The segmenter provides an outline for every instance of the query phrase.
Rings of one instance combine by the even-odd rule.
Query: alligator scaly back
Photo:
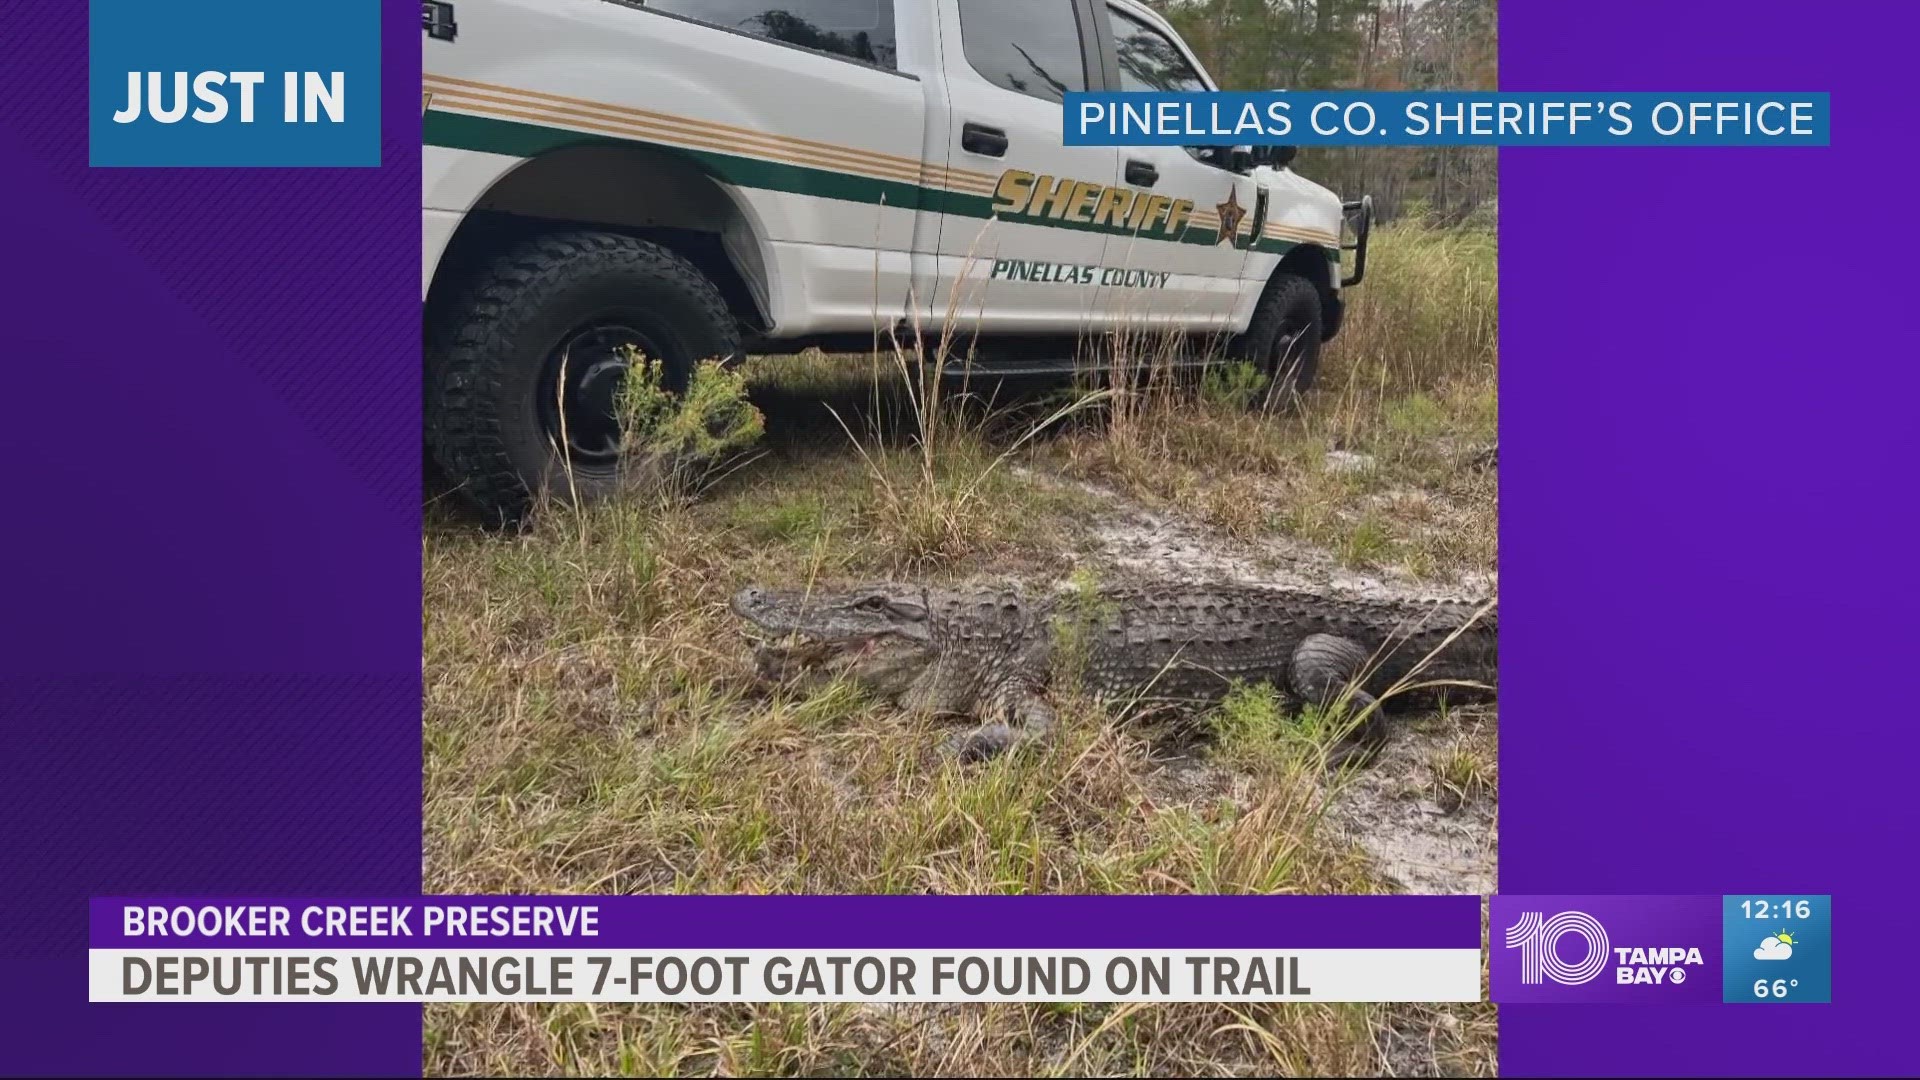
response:
[[[1376,600],[1253,585],[1165,584],[1034,595],[1011,589],[938,590],[885,584],[845,593],[798,595],[747,589],[734,600],[735,612],[769,630],[809,640],[802,664],[866,682],[911,708],[976,716],[989,721],[972,736],[968,751],[984,754],[1051,727],[1052,711],[1045,699],[1056,673],[1069,672],[1080,688],[1104,699],[1199,702],[1219,700],[1237,683],[1269,683],[1305,705],[1343,700],[1371,715],[1378,697],[1430,697],[1434,684],[1448,684],[1448,695],[1471,696],[1470,684],[1489,693],[1497,677],[1497,624],[1492,604]],[[1378,720],[1363,736],[1379,736]]]

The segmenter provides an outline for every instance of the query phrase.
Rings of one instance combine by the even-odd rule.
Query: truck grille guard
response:
[[[1369,194],[1360,199],[1343,203],[1343,232],[1349,227],[1355,240],[1348,244],[1343,237],[1340,246],[1341,252],[1354,252],[1353,274],[1341,280],[1342,289],[1359,285],[1365,277],[1368,246],[1374,216],[1373,201]]]

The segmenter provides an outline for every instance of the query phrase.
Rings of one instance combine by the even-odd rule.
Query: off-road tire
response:
[[[1322,303],[1319,289],[1312,281],[1295,273],[1274,274],[1263,291],[1247,330],[1228,345],[1229,358],[1254,364],[1265,379],[1264,391],[1255,397],[1254,405],[1259,408],[1274,408],[1289,404],[1311,388],[1317,374],[1323,339]],[[1296,340],[1288,356],[1279,356],[1276,343],[1284,330],[1297,330]]]
[[[682,390],[696,362],[709,358],[736,359],[740,349],[738,326],[716,286],[693,264],[664,246],[633,237],[596,231],[568,231],[526,239],[484,264],[453,299],[434,313],[427,329],[424,427],[428,451],[463,496],[503,524],[517,523],[541,495],[588,500],[609,494],[617,482],[617,469],[571,469],[541,421],[540,395],[556,394],[557,384],[548,385],[549,359],[576,329],[612,317],[642,327],[657,348],[663,387]]]

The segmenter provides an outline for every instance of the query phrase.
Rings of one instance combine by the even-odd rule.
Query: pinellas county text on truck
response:
[[[423,290],[427,317],[425,430],[430,454],[468,498],[510,516],[543,488],[594,496],[614,483],[619,445],[615,398],[637,349],[676,390],[700,360],[821,349],[867,352],[890,335],[957,333],[974,368],[1022,375],[1071,371],[1086,342],[1122,329],[1191,338],[1193,358],[1252,362],[1275,389],[1311,386],[1321,344],[1340,330],[1343,292],[1363,276],[1370,202],[1347,202],[1289,170],[1292,149],[1063,146],[1062,96],[1071,91],[1206,91],[1218,88],[1168,22],[1132,0],[432,0],[423,4]]]

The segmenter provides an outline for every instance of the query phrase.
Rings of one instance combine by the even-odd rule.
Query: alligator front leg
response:
[[[995,691],[983,704],[983,715],[995,718],[948,741],[947,752],[961,762],[978,762],[995,758],[1018,745],[1046,738],[1057,724],[1054,710],[1037,689],[1023,684],[1012,684]]]
[[[1290,660],[1288,676],[1291,690],[1302,699],[1323,709],[1330,708],[1345,696],[1348,708],[1362,719],[1350,738],[1363,753],[1377,750],[1387,739],[1386,723],[1375,697],[1355,684],[1372,658],[1366,649],[1351,639],[1329,634],[1315,634],[1307,637],[1297,646]]]

